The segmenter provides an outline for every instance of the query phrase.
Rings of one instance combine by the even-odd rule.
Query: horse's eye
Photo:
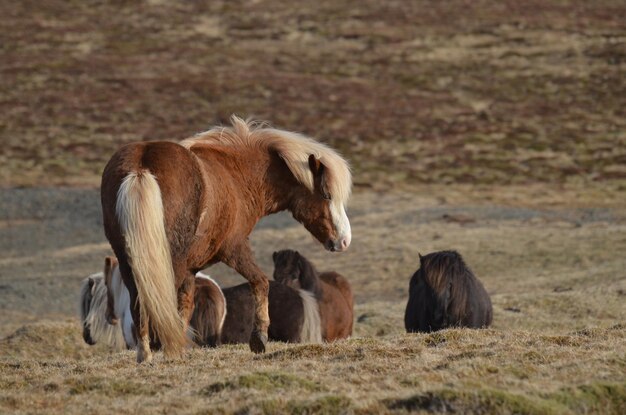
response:
[[[323,195],[322,195],[325,200],[331,200],[331,195],[327,193],[323,193]]]

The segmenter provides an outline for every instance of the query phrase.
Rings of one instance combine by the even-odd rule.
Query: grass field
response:
[[[0,397],[0,413],[387,413],[424,412],[489,413],[626,413],[626,24],[626,6],[620,1],[489,2],[320,1],[292,4],[276,1],[180,2],[68,1],[0,3]],[[267,120],[277,127],[304,132],[337,147],[352,162],[356,187],[349,211],[354,243],[346,254],[328,254],[302,227],[283,214],[262,221],[250,238],[261,267],[271,275],[271,252],[287,248],[298,249],[323,270],[335,269],[348,277],[356,294],[354,338],[325,346],[270,344],[267,354],[256,357],[244,346],[189,350],[181,361],[166,361],[159,352],[152,365],[135,365],[133,352],[118,352],[83,343],[76,313],[79,280],[100,269],[109,248],[102,231],[97,185],[104,164],[119,145],[136,140],[180,139],[227,120],[231,113]],[[494,325],[488,330],[453,329],[431,334],[404,334],[403,317],[410,275],[418,268],[417,255],[444,249],[458,249],[488,290],[494,305]],[[223,265],[208,270],[225,286],[243,281]]]

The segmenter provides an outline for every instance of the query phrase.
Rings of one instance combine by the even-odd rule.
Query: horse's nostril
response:
[[[341,244],[342,250],[343,250],[347,249],[348,245],[348,242],[346,238],[345,238],[341,240]]]
[[[335,251],[335,246],[333,241],[332,240],[328,240],[325,245],[325,248],[330,251],[333,252]]]

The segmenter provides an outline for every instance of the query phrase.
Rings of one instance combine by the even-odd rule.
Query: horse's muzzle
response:
[[[96,344],[96,342],[92,339],[89,328],[87,326],[83,326],[83,338],[86,343],[91,346]]]
[[[328,251],[335,252],[342,252],[347,250],[349,246],[350,242],[349,239],[345,238],[341,238],[341,239],[337,241],[329,240],[325,243],[325,247]]]

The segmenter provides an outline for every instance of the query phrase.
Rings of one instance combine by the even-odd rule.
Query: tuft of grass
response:
[[[81,376],[68,379],[64,382],[65,386],[69,387],[68,393],[71,395],[78,395],[92,392],[112,398],[136,395],[152,396],[156,394],[156,390],[153,385],[148,385],[143,383],[112,377],[90,376]],[[50,384],[44,385],[44,390],[49,391],[50,385],[57,386],[50,390],[55,391],[58,389],[58,385]]]
[[[200,390],[200,393],[209,396],[223,391],[227,389],[234,390],[240,388],[252,389],[265,392],[275,392],[281,390],[286,390],[301,389],[308,392],[318,392],[326,389],[317,383],[292,374],[276,371],[264,371],[262,372],[255,372],[239,376],[235,381],[223,381],[213,383]]]
[[[626,382],[618,383],[594,382],[573,388],[572,387],[564,389],[557,393],[552,395],[552,399],[561,403],[577,413],[593,412],[607,414],[622,414],[626,413]]]
[[[304,400],[286,400],[278,398],[263,401],[241,409],[236,413],[247,413],[256,412],[259,408],[261,413],[270,415],[279,413],[283,414],[302,415],[312,414],[331,415],[354,413],[354,406],[352,400],[345,396],[333,395],[326,395],[314,399]]]
[[[265,391],[273,391],[281,389],[287,389],[300,388],[309,391],[319,391],[323,389],[320,385],[294,375],[280,372],[256,372],[249,374],[240,376],[237,383],[240,387]]]

